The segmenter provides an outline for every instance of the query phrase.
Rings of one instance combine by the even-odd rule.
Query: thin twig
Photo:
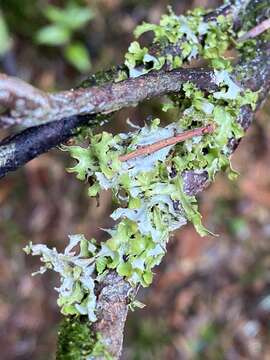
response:
[[[269,29],[270,29],[270,18],[266,20],[264,20],[264,21],[253,28],[238,39],[240,42],[243,41],[248,40],[246,39],[254,38],[258,36]]]
[[[0,74],[0,104],[6,109],[5,113],[0,115],[0,121],[6,124],[20,124],[26,127],[40,125],[76,115],[81,115],[108,114],[126,107],[134,106],[143,100],[157,96],[161,96],[168,93],[180,91],[184,83],[188,81],[192,82],[201,89],[210,91],[218,89],[213,71],[208,69],[201,68],[189,69],[182,68],[166,72],[163,70],[146,74],[137,78],[131,78],[115,83],[109,83],[99,86],[94,86],[87,88],[81,88],[70,91],[64,91],[53,94],[44,93],[19,79]]]
[[[174,145],[178,143],[194,137],[209,134],[214,132],[215,128],[214,124],[208,124],[206,126],[189,130],[171,137],[161,140],[152,144],[143,146],[134,151],[119,157],[119,161],[123,162],[142,156],[149,155],[164,148],[168,146]]]

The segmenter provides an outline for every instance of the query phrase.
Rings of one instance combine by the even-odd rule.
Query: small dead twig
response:
[[[254,38],[258,36],[269,29],[270,29],[270,18],[265,20],[264,21],[253,28],[238,39],[240,42],[243,41],[247,40],[251,38]]]
[[[168,146],[174,145],[178,143],[194,137],[209,134],[214,132],[215,128],[214,124],[208,124],[206,126],[189,130],[171,137],[161,140],[152,144],[143,146],[134,151],[119,157],[119,161],[123,162],[142,156],[149,155]]]

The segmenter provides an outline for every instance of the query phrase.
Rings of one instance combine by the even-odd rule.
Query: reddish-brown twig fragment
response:
[[[134,151],[119,157],[119,160],[123,162],[133,159],[137,157],[151,154],[168,146],[174,145],[178,143],[194,137],[212,133],[214,132],[215,128],[214,124],[208,124],[206,126],[189,130],[171,137],[161,140],[152,144],[146,145],[141,147]]]
[[[265,20],[261,23],[256,26],[239,38],[239,41],[244,41],[251,38],[255,38],[257,36],[261,34],[267,30],[270,29],[270,19],[266,19],[268,20]]]

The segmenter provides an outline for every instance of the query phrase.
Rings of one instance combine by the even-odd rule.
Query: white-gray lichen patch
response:
[[[0,148],[0,167],[4,167],[3,168],[7,165],[8,161],[11,161],[15,156],[16,147],[15,143],[13,143],[7,146],[3,145]]]

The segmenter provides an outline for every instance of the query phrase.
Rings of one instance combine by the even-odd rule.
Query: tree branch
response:
[[[115,272],[113,271],[106,276],[102,283],[102,288],[98,297],[96,312],[98,321],[92,326],[95,333],[102,334],[103,343],[110,352],[110,355],[114,358],[119,359],[122,349],[123,333],[128,311],[128,299],[133,293],[133,289],[131,285]],[[96,360],[102,360],[104,357],[97,357]]]
[[[72,116],[79,115],[109,114],[125,107],[135,106],[144,99],[180,91],[183,83],[190,81],[194,82],[199,88],[213,90],[218,88],[215,82],[215,77],[212,71],[205,69],[181,69],[168,72],[163,71],[153,72],[137,78],[132,78],[116,83],[111,83],[100,86],[94,86],[86,89],[82,88],[70,91],[65,91],[54,94],[45,94],[18,79],[4,75],[0,75],[0,103],[11,107],[10,115],[5,114],[0,116],[0,120],[4,123],[17,123],[26,126],[33,126],[52,122]],[[20,90],[16,97],[13,92],[15,88]],[[1,90],[4,95],[6,90],[6,95],[1,96]],[[24,99],[22,94],[26,94]],[[31,97],[35,100],[30,101]]]
[[[184,82],[191,81],[202,90],[215,90],[217,87],[214,74],[212,70],[202,69],[181,69],[168,72],[163,71],[155,73],[148,74],[135,79],[131,79],[118,83],[107,84],[102,86],[95,86],[88,89],[79,89],[73,92],[64,92],[53,96],[55,102],[58,102],[60,111],[63,117],[60,121],[53,121],[52,123],[30,128],[25,130],[21,133],[0,142],[0,178],[8,172],[16,169],[40,154],[43,153],[65,141],[75,134],[75,129],[83,124],[96,125],[99,119],[94,116],[97,113],[110,113],[125,107],[134,105],[143,100],[166,94],[180,91]],[[83,113],[88,113],[85,116],[79,115]],[[47,121],[51,118],[47,116]]]

